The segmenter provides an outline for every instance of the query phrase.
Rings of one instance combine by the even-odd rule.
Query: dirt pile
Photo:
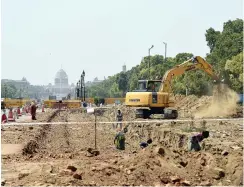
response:
[[[210,118],[215,117],[242,117],[243,115],[243,108],[237,104],[238,98],[239,100],[238,94],[229,88],[228,89],[228,85],[220,84],[215,86],[213,92],[213,96],[206,96],[198,97],[194,95],[185,96],[183,95],[176,95],[175,98],[176,108],[178,109],[180,118],[187,118],[191,117],[198,118],[202,118],[206,117]]]
[[[231,116],[237,113],[237,111],[238,107],[237,102],[239,98],[237,93],[230,89],[227,85],[223,84],[219,84],[214,87],[214,91],[213,96],[210,103],[205,107],[204,107],[198,111],[194,114],[195,118],[210,117],[226,117]]]

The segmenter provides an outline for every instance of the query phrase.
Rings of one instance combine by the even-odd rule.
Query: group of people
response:
[[[115,135],[114,142],[116,149],[121,150],[125,150],[125,139],[126,141],[125,135],[128,131],[128,125],[126,126],[122,129],[123,114],[122,113],[119,109],[116,116],[117,120],[117,124],[116,127],[118,130],[117,134]],[[191,151],[200,151],[201,149],[201,147],[199,143],[203,141],[205,139],[209,137],[209,131],[201,131],[203,132],[194,135],[190,137],[188,145],[188,150]],[[144,142],[140,142],[139,145],[141,149],[144,149],[150,145],[153,141],[150,137],[148,140]]]
[[[36,111],[38,107],[35,103],[35,101],[32,101],[31,104],[30,104],[25,107],[22,108],[25,108],[28,113],[28,109],[30,106],[30,113],[32,117],[32,120],[36,120]]]
[[[36,120],[36,113],[37,107],[34,101],[33,103],[32,101],[31,106],[31,112],[32,120]]]
[[[23,111],[25,108],[27,114],[29,111],[32,117],[32,120],[36,120],[36,111],[38,107],[35,102],[36,101],[32,101],[31,104],[29,104],[24,107],[23,106]]]
[[[34,101],[27,107],[30,107],[30,113],[32,117],[32,120],[36,120],[36,113],[37,107]],[[15,108],[14,112],[12,108],[9,109],[10,112],[13,112],[13,116],[17,119],[18,119],[18,112],[16,111],[21,109],[19,108],[21,107],[17,107],[17,110]],[[3,113],[6,114],[6,109],[4,109],[6,108],[2,109]],[[27,110],[26,107],[28,106],[24,107],[23,106],[23,110]],[[7,122],[7,119],[6,120]]]

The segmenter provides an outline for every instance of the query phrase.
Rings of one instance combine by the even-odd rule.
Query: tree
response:
[[[7,98],[16,98],[17,90],[15,86],[11,84],[5,83],[3,84],[1,84],[1,96]]]
[[[128,85],[127,77],[126,73],[122,72],[123,73],[120,73],[117,79],[118,86],[119,90],[122,90],[123,92],[123,96],[127,90],[127,83]]]
[[[225,69],[228,73],[229,75],[230,87],[240,93],[243,93],[243,52],[242,52],[237,55],[231,58],[233,59],[227,61],[225,65]]]
[[[210,51],[211,53],[207,55],[207,61],[208,61],[213,64],[215,68],[220,73],[224,71],[225,64],[228,59],[230,59],[238,54],[243,51],[243,20],[241,19],[237,19],[233,21],[228,21],[224,24],[222,33],[219,33],[215,31],[211,28],[207,30],[206,36],[206,40],[210,46]]]
[[[137,87],[138,82],[138,78],[136,74],[133,74],[130,80],[129,87],[129,91],[132,91],[136,89]]]
[[[191,53],[180,53],[176,55],[175,60],[177,64],[183,63],[183,62],[192,58],[193,56],[193,54]]]
[[[219,31],[215,31],[212,27],[210,28],[206,31],[205,38],[206,36],[207,45],[209,46],[210,50],[211,53],[215,47],[216,43],[216,40],[217,42],[219,35],[220,37],[220,33]]]

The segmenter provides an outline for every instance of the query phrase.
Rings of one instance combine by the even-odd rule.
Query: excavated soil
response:
[[[213,87],[213,95],[211,96],[206,96],[198,97],[194,95],[187,96],[187,97],[183,95],[177,95],[174,97],[176,105],[175,107],[178,109],[180,118],[187,118],[191,117],[196,118],[219,118],[223,117],[232,118],[239,118],[243,117],[243,106],[237,104],[237,102],[239,98],[237,93],[230,89],[227,85],[223,84],[218,84]]]
[[[81,113],[81,110],[70,110],[68,111],[51,111],[45,114],[47,118],[42,121],[63,122],[84,122],[81,124],[68,124],[52,125],[48,124],[40,126],[18,126],[4,127],[4,131],[2,131],[2,144],[8,144],[8,146],[19,144],[23,145],[22,153],[18,152],[14,154],[2,154],[2,176],[4,185],[36,185],[41,186],[54,185],[71,186],[80,185],[90,186],[99,185],[121,185],[125,186],[134,185],[176,186],[209,185],[222,185],[229,186],[242,184],[243,167],[243,123],[241,119],[226,121],[197,121],[179,122],[175,121],[158,123],[154,122],[130,123],[126,135],[126,151],[120,151],[115,149],[113,142],[116,131],[113,127],[113,124],[97,124],[97,141],[96,139],[97,149],[95,149],[95,132],[94,115]],[[205,129],[210,130],[210,137],[202,142],[203,149],[199,152],[187,152],[189,136]],[[113,107],[108,109],[99,109],[97,113],[97,122],[103,122],[114,121],[117,108]],[[120,107],[124,115],[124,121],[134,121],[134,110]],[[152,137],[153,143],[143,151],[139,147],[139,143],[148,139]]]

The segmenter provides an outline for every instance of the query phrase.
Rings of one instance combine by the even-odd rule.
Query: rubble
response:
[[[82,178],[82,176],[81,175],[76,173],[76,174],[73,175],[73,178],[81,180]]]
[[[78,169],[76,167],[72,166],[68,166],[67,169],[72,170],[70,171],[74,172]]]
[[[27,126],[21,131],[13,131],[16,127],[6,128],[2,135],[2,142],[15,144],[20,143],[27,145],[24,150],[29,152],[27,155],[2,155],[2,167],[9,170],[14,173],[22,171],[21,168],[25,167],[36,172],[30,172],[29,175],[21,178],[21,183],[13,179],[8,179],[8,185],[23,185],[27,186],[33,184],[65,186],[71,185],[72,186],[95,185],[104,186],[126,185],[131,186],[150,186],[154,184],[166,186],[182,186],[217,185],[221,182],[224,186],[234,183],[227,180],[236,181],[240,181],[240,177],[238,172],[243,168],[240,162],[242,158],[242,132],[238,131],[241,122],[229,121],[220,125],[214,121],[212,122],[207,121],[205,128],[210,130],[210,137],[204,141],[205,148],[198,152],[188,152],[188,142],[190,136],[200,131],[204,124],[193,119],[194,125],[193,131],[185,131],[185,127],[189,125],[189,122],[176,122],[172,129],[170,123],[163,122],[161,123],[142,123],[144,122],[130,124],[126,136],[126,149],[122,151],[116,149],[113,141],[116,133],[111,124],[97,124],[97,149],[94,149],[94,117],[83,113],[76,113],[62,112],[51,120],[56,121],[74,121],[91,122],[93,123],[67,124],[34,127],[31,131]],[[97,119],[99,121],[110,121],[114,120],[114,115],[117,107],[113,107],[104,111]],[[142,150],[138,144],[142,141],[146,141],[149,137],[153,139],[153,144]],[[125,116],[125,120],[133,120],[133,112],[129,112],[123,105],[121,109]],[[217,132],[226,134],[231,132],[231,136],[219,137],[214,136]],[[224,169],[219,168],[222,164]],[[229,147],[232,150],[230,155]],[[82,174],[78,172],[82,169]]]

